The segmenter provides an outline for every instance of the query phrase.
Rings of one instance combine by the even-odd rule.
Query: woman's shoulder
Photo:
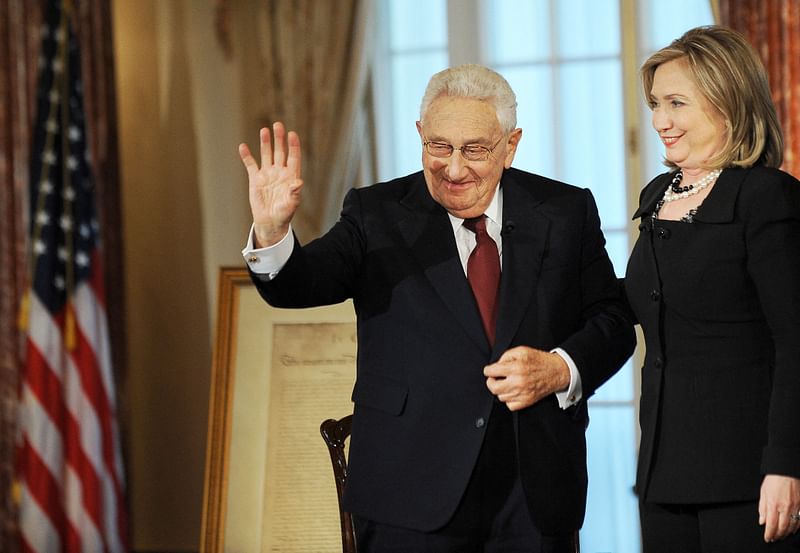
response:
[[[778,168],[759,165],[746,168],[731,168],[724,170],[727,172],[740,173],[743,179],[743,183],[752,186],[762,186],[766,187],[771,186],[791,185],[800,186],[800,181],[791,174]]]
[[[777,168],[761,166],[754,166],[749,168],[731,169],[725,170],[740,174],[741,183],[739,192],[740,203],[756,212],[762,210],[784,212],[788,210],[795,218],[800,214],[800,181],[789,173]]]

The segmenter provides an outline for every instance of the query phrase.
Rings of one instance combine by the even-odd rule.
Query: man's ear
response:
[[[505,169],[510,167],[516,154],[517,148],[522,136],[522,128],[515,128],[510,134],[507,143],[507,150],[504,162]]]
[[[422,125],[421,121],[416,121],[416,127],[422,143],[425,139],[423,134]]]

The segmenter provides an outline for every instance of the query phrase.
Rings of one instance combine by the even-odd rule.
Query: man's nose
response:
[[[450,157],[448,158],[447,173],[449,180],[457,181],[461,177],[463,176],[466,171],[466,162],[461,154],[461,150],[454,150]]]

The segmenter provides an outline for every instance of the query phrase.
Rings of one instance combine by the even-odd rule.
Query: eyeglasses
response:
[[[451,144],[443,142],[433,141],[426,141],[422,143],[426,150],[431,156],[439,158],[449,158],[455,150],[460,151],[462,157],[468,161],[486,161],[504,138],[502,137],[490,148],[476,144],[469,144],[456,148]]]

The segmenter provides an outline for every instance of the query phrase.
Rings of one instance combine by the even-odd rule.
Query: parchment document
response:
[[[340,418],[352,412],[351,393],[355,377],[356,331],[354,323],[320,323],[316,324],[274,324],[273,329],[273,350],[271,371],[264,498],[263,544],[262,553],[321,553],[341,551],[341,532],[334,478],[327,448],[319,432],[320,423],[327,418]]]

